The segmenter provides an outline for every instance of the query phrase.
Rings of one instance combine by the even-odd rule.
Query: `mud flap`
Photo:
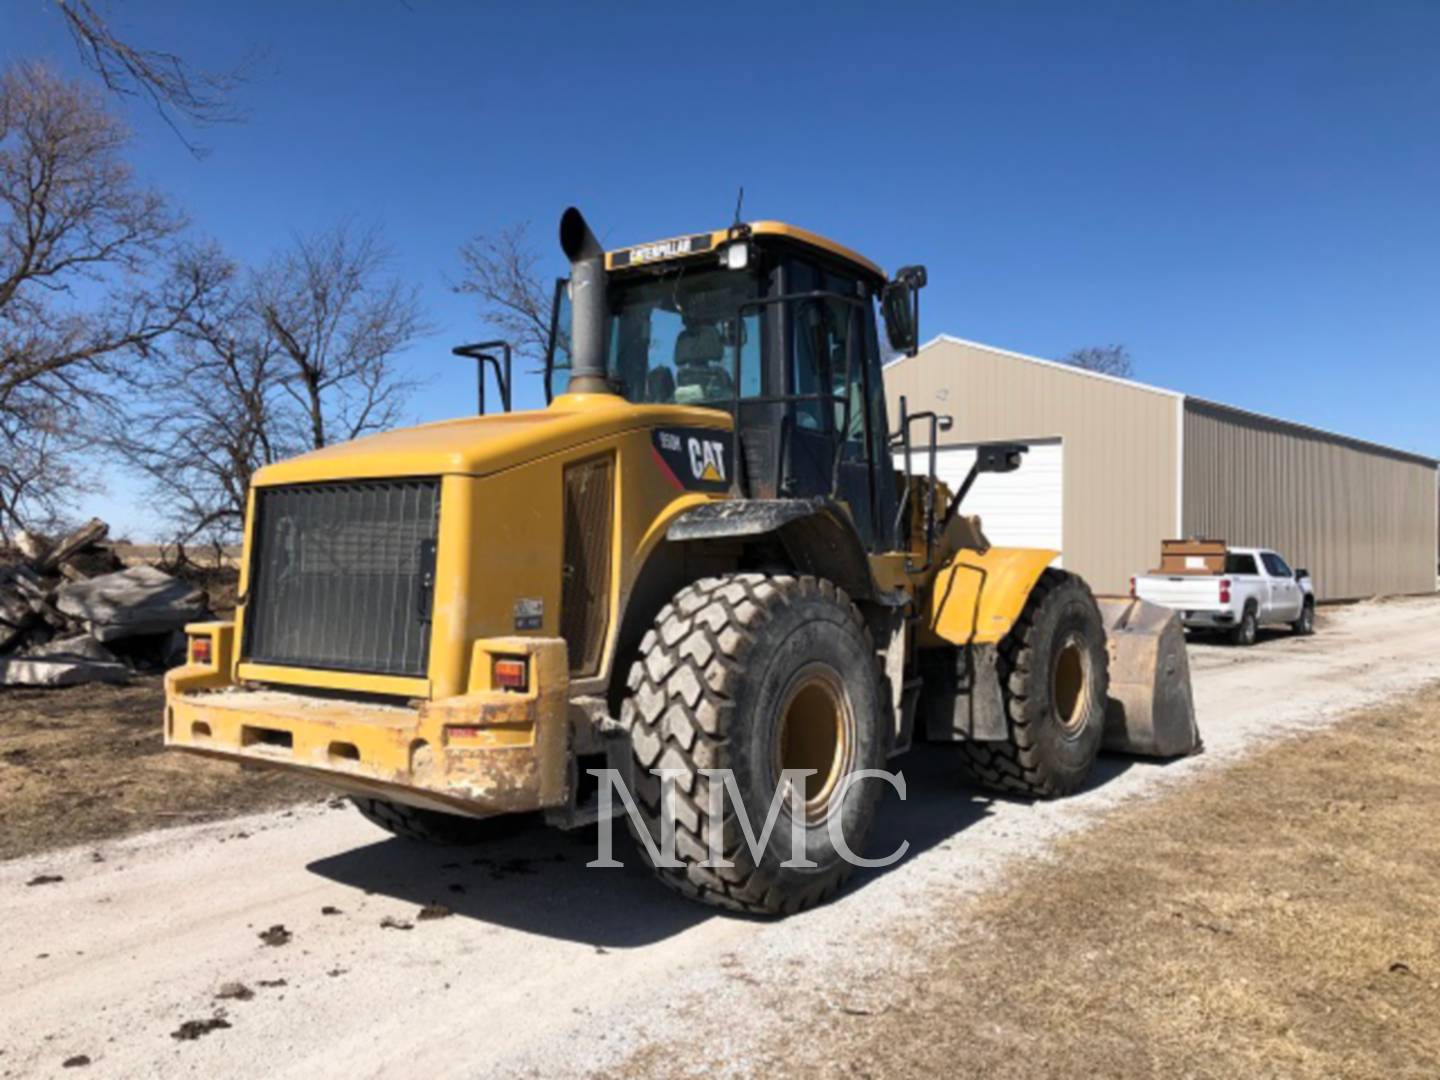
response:
[[[946,670],[927,674],[925,700],[926,737],[936,741],[956,741],[962,739],[979,741],[1008,740],[1009,732],[996,664],[998,653],[994,645],[973,645],[945,652],[947,663]],[[939,693],[930,689],[936,682],[941,688]]]
[[[1106,631],[1109,662],[1109,691],[1103,749],[1157,757],[1176,757],[1199,752],[1203,745],[1196,724],[1188,659],[1182,625],[1177,614],[1168,608],[1134,599],[1096,598]]]

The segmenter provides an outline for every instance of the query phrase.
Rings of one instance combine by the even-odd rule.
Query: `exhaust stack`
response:
[[[578,209],[570,207],[563,213],[559,228],[560,245],[571,264],[570,288],[572,307],[571,345],[571,376],[567,393],[610,393],[606,369],[606,273],[604,251]]]

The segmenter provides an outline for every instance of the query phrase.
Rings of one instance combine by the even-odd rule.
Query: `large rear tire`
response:
[[[659,614],[631,670],[621,718],[629,733],[634,761],[634,794],[641,821],[630,821],[646,857],[642,831],[661,853],[662,823],[668,813],[674,815],[676,867],[654,866],[661,881],[689,898],[734,910],[765,914],[792,913],[825,901],[839,889],[853,867],[833,842],[832,825],[853,853],[863,854],[878,794],[878,781],[848,782],[858,770],[882,768],[887,748],[877,658],[862,617],[845,593],[826,580],[798,576],[737,573],[704,579],[681,590]],[[731,770],[741,805],[758,839],[780,786],[782,768],[813,769],[803,791],[803,858],[815,866],[790,866],[792,817],[790,803],[783,802],[768,840],[757,856],[750,850],[727,789],[719,816],[711,813],[711,779],[701,769]],[[650,769],[677,770],[678,779],[665,806],[660,779]],[[705,867],[713,844],[730,867]]]
[[[1085,783],[1097,756],[1103,734],[1108,680],[1108,657],[1101,614],[1087,585],[1078,576],[1047,568],[1037,582],[1015,626],[1000,645],[997,666],[1009,732],[1007,741],[966,741],[958,744],[967,771],[985,786],[1008,793],[1045,797],[1069,794]]]
[[[510,836],[523,828],[529,815],[511,814],[479,819],[414,807],[386,800],[355,796],[351,800],[362,816],[372,823],[402,839],[442,846],[472,846],[490,842]]]
[[[1291,624],[1292,632],[1298,636],[1308,636],[1315,633],[1315,613],[1313,600],[1307,598],[1303,604],[1300,617]]]

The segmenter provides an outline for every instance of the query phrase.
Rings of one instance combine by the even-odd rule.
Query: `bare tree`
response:
[[[396,370],[395,355],[430,330],[422,313],[417,291],[390,275],[391,254],[375,230],[358,233],[343,225],[294,241],[292,247],[260,272],[255,285],[255,301],[284,361],[280,384],[304,416],[310,446],[317,448],[396,425],[407,398],[418,384]]]
[[[172,526],[168,537],[183,544],[200,539],[222,544],[236,539],[242,530],[249,486],[259,468],[302,452],[395,425],[416,382],[396,370],[394,355],[426,330],[415,294],[388,275],[389,255],[375,232],[358,235],[342,226],[299,240],[257,272],[245,272],[212,247],[188,253],[186,271],[212,284],[160,347],[156,348],[135,406],[109,428],[108,446],[148,482],[157,510]]]
[[[490,234],[479,234],[465,243],[459,251],[463,272],[461,279],[453,288],[456,293],[478,297],[481,316],[497,330],[500,337],[510,341],[518,356],[538,364],[543,361],[548,344],[553,296],[551,284],[538,271],[539,256],[528,240],[528,223],[521,223]]]
[[[232,94],[243,79],[243,66],[227,73],[199,71],[189,67],[179,55],[165,51],[139,48],[118,37],[107,21],[88,0],[54,0],[82,61],[98,77],[109,91],[122,97],[142,97],[149,100],[161,117],[194,155],[203,155],[204,150],[191,142],[176,124],[176,114],[196,124],[205,125],[237,121],[244,115],[233,105]]]
[[[1134,367],[1128,351],[1124,345],[1114,344],[1110,345],[1085,347],[1074,350],[1063,358],[1061,362],[1090,371],[1120,378],[1132,378],[1134,373]]]
[[[73,455],[93,437],[95,415],[115,409],[113,394],[194,305],[209,282],[193,276],[152,272],[169,264],[175,238],[184,223],[157,193],[141,188],[120,156],[129,134],[87,89],[36,65],[21,65],[0,74],[0,533],[26,523],[48,527],[85,485]]]
[[[307,444],[280,386],[281,353],[238,268],[213,247],[191,252],[184,271],[211,280],[214,284],[175,330],[143,379],[140,403],[111,428],[109,446],[148,481],[157,508],[172,524],[170,536],[183,544],[200,538],[222,543],[235,539],[242,531],[248,488],[257,469],[302,450]]]

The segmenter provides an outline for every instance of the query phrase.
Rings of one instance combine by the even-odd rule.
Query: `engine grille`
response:
[[[258,489],[245,619],[244,656],[249,661],[311,668],[422,677],[427,668],[439,494],[439,481],[407,479],[313,484]]]

